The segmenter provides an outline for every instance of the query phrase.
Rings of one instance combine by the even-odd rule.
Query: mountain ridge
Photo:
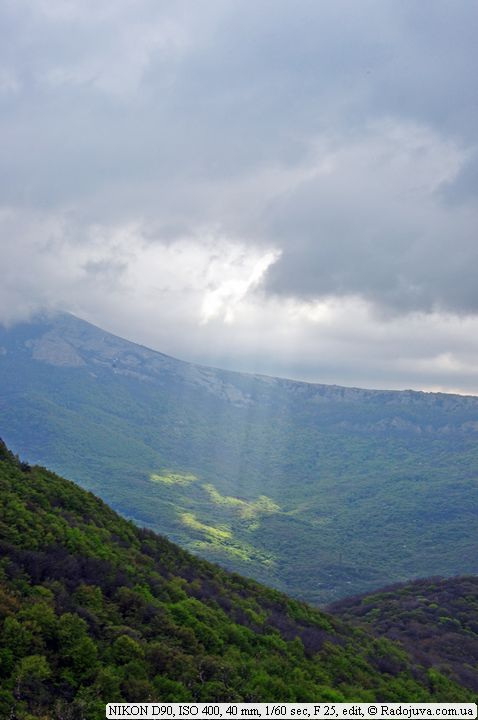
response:
[[[245,376],[292,386],[311,386],[323,391],[337,394],[337,398],[346,400],[377,396],[403,397],[403,402],[408,402],[414,399],[424,399],[428,397],[435,402],[447,399],[467,399],[478,402],[478,395],[435,391],[427,391],[408,388],[399,389],[375,388],[364,388],[360,387],[301,380],[288,377],[276,376],[265,373],[258,373],[238,371],[186,360],[168,354],[100,328],[93,323],[67,312],[53,312],[34,315],[31,320],[20,321],[11,325],[7,329],[20,326],[31,327],[37,325],[41,327],[45,325],[57,330],[63,326],[67,327],[70,334],[73,327],[81,328],[87,326],[89,331],[120,344],[125,344],[143,353],[159,356],[163,362],[168,362],[205,371],[212,371],[231,376]],[[49,356],[46,347],[41,347],[32,353],[34,359],[55,364],[54,357]],[[73,367],[83,365],[81,358],[70,359]],[[67,357],[64,363],[59,364],[68,366]]]
[[[194,365],[118,338],[72,316],[64,315],[35,324],[22,324],[0,333],[0,429],[11,446],[30,461],[48,466],[97,493],[122,514],[154,530],[160,516],[167,535],[191,551],[312,602],[327,603],[346,595],[422,575],[477,572],[478,494],[475,479],[478,475],[478,397],[401,391],[359,390],[252,375]]]

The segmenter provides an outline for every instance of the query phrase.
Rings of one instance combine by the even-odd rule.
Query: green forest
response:
[[[346,621],[370,629],[378,636],[384,636],[401,643],[417,663],[426,666],[434,666],[478,694],[478,576],[472,576],[445,578],[434,577],[392,586],[368,595],[347,598],[332,605],[328,609]]]
[[[417,661],[401,646],[281,594],[195,557],[149,530],[139,529],[115,513],[97,497],[41,467],[33,467],[14,456],[2,442],[0,446],[0,624],[0,716],[62,720],[103,719],[107,701],[315,701],[324,700],[347,701],[471,701],[475,696],[471,690],[435,667]]]

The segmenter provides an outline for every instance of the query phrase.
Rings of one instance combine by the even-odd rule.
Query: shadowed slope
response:
[[[478,693],[478,576],[449,578],[431,578],[383,589],[370,595],[346,599],[333,605],[328,609],[335,615],[364,628],[370,628],[378,636],[398,640],[415,661],[427,667],[434,666],[463,685]]]

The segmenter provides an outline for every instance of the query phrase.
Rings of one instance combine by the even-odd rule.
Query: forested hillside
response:
[[[478,398],[429,393],[372,391],[306,383],[223,371],[189,364],[125,341],[67,314],[0,329],[0,423],[9,446],[29,461],[43,464],[85,486],[137,524],[155,529],[192,552],[305,600],[321,603],[412,577],[478,572]]]
[[[478,694],[478,576],[448,578],[430,578],[388,588],[369,595],[346,599],[330,607],[331,612],[348,621],[365,628],[370,628],[377,636],[386,637],[400,642],[415,661],[426,667],[435,666]]]
[[[99,499],[47,470],[20,462],[0,444],[0,717],[38,718],[103,719],[106,702],[122,700],[229,700],[233,701],[403,700],[471,700],[474,695],[434,669],[423,669],[402,650],[388,640],[374,638],[300,602],[195,558],[166,540],[119,517]]]

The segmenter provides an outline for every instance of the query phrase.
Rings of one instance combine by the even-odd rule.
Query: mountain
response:
[[[374,701],[474,701],[474,694],[434,668],[424,669],[396,644],[350,626],[315,609],[193,556],[148,530],[141,530],[112,511],[101,500],[47,470],[18,461],[0,441],[0,716],[28,720],[35,718],[98,720],[104,716],[106,702],[122,701]]]
[[[360,390],[230,372],[186,363],[121,339],[67,314],[0,329],[0,431],[13,449],[32,462],[44,464],[99,495],[115,509],[139,525],[157,529],[190,551],[310,602],[323,603],[417,576],[466,574],[478,572],[478,398],[435,393]]]
[[[478,694],[478,576],[463,577],[422,579],[409,583],[393,586],[372,594],[346,599],[331,606],[329,610],[339,617],[367,629],[371,629],[378,636],[399,641],[416,663],[426,667],[435,667]]]

